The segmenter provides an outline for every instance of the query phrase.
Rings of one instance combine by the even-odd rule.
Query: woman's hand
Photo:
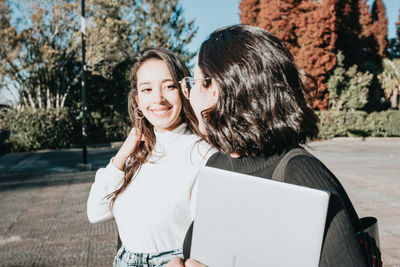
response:
[[[115,167],[121,170],[123,170],[125,163],[128,158],[134,151],[138,145],[141,141],[144,141],[142,136],[141,135],[141,134],[136,131],[136,128],[132,128],[129,133],[126,139],[116,155],[113,159],[112,162]]]
[[[201,264],[193,260],[189,259],[185,262],[184,262],[182,258],[178,257],[177,257],[168,262],[169,263],[165,266],[168,267],[208,267],[206,266]]]
[[[179,257],[177,257],[168,262],[169,263],[165,266],[168,267],[185,267],[183,259]]]
[[[208,267],[191,259],[189,259],[186,261],[184,266],[187,267]]]

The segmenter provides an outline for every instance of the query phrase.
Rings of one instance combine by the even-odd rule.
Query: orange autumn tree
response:
[[[344,56],[344,67],[348,68],[355,64],[365,70],[364,65],[369,61],[379,64],[381,58],[387,49],[387,21],[385,13],[385,8],[381,0],[375,0],[372,11],[367,4],[367,0],[241,0],[239,7],[241,12],[240,17],[242,23],[258,26],[271,32],[285,42],[293,54],[298,66],[316,78],[318,85],[318,91],[313,105],[315,109],[326,109],[328,105],[327,80],[332,73],[337,61],[336,53],[340,50]],[[310,90],[309,95],[314,97],[314,91]]]
[[[328,74],[336,64],[336,56],[332,51],[334,50],[337,37],[335,30],[335,20],[336,14],[335,5],[338,0],[314,1],[290,0],[242,0],[239,7],[241,11],[240,18],[242,23],[250,24],[260,27],[269,31],[284,41],[293,54],[296,62],[299,67],[316,78],[318,85],[318,91],[316,95],[314,90],[307,92],[314,99],[313,106],[316,109],[326,109],[328,105],[327,82]]]
[[[372,30],[375,34],[375,39],[377,40],[378,48],[378,56],[383,57],[387,48],[388,43],[387,38],[388,34],[387,31],[388,21],[386,15],[386,9],[384,5],[382,0],[375,0],[375,1],[372,8],[372,18],[373,22],[372,26]]]

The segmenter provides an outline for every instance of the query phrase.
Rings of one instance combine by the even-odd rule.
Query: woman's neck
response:
[[[235,152],[228,154],[231,155],[229,156],[233,158],[237,158],[241,157],[241,155]]]

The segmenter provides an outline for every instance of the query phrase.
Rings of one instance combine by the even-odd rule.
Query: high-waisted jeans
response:
[[[138,267],[162,267],[166,265],[169,261],[176,257],[183,257],[182,250],[180,249],[158,253],[150,254],[152,253],[136,253],[130,252],[125,250],[123,245],[118,251],[115,257],[114,262],[114,267],[129,267],[133,266]]]

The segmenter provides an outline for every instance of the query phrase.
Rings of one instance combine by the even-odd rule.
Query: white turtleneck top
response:
[[[113,165],[111,160],[106,168],[102,168],[97,171],[94,182],[91,188],[87,204],[87,212],[89,221],[93,223],[102,222],[114,217],[117,224],[120,237],[123,244],[128,251],[139,253],[155,253],[173,250],[181,248],[185,234],[194,216],[192,196],[192,192],[199,169],[215,151],[211,149],[209,145],[204,142],[197,142],[200,138],[190,132],[185,122],[172,131],[164,133],[156,133],[156,144],[148,162],[142,165],[133,180],[127,188],[116,200],[112,212],[110,208],[110,201],[104,198],[116,189],[124,173]]]

